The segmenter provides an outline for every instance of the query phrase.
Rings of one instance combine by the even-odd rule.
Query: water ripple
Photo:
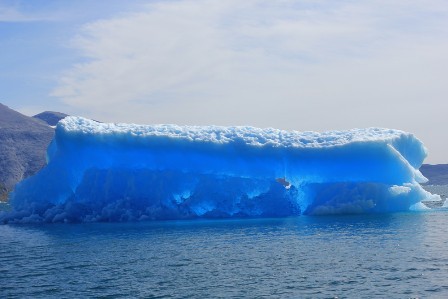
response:
[[[0,226],[0,298],[36,298],[83,297],[116,298],[140,297],[149,298],[198,298],[202,297],[225,298],[292,298],[377,297],[400,298],[423,297],[448,297],[447,277],[448,273],[448,236],[444,233],[448,214],[440,213],[321,217],[211,221],[179,221],[146,223],[13,226]]]

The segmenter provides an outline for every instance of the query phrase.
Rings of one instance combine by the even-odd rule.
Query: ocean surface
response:
[[[448,212],[435,212],[376,215],[305,217],[270,219],[216,220],[122,223],[20,225],[0,225],[0,298],[242,298],[448,298]]]

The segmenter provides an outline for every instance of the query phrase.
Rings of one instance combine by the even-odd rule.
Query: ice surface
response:
[[[161,125],[105,124],[78,117],[67,117],[58,124],[55,137],[48,150],[48,165],[36,175],[18,184],[10,200],[14,211],[0,217],[5,222],[41,222],[126,221],[130,220],[238,217],[272,217],[304,214],[365,213],[405,211],[431,196],[418,185],[426,180],[418,169],[426,156],[426,150],[422,143],[412,134],[397,130],[374,128],[321,133],[289,131],[248,127],[189,126]]]

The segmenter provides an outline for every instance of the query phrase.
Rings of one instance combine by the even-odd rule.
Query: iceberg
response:
[[[47,165],[40,172],[18,184],[10,197],[12,210],[0,216],[1,222],[68,222],[123,221],[205,218],[250,217],[271,217],[355,213],[379,213],[415,210],[422,201],[433,196],[421,188],[420,183],[427,181],[418,170],[427,154],[425,147],[414,135],[398,130],[375,128],[332,131],[322,133],[287,131],[270,128],[205,126],[147,125],[101,123],[80,117],[68,117],[58,123],[55,136],[47,151]]]

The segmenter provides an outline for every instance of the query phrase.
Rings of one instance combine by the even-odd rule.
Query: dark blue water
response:
[[[110,224],[0,225],[0,298],[36,298],[91,297],[114,298],[136,297],[153,298],[199,298],[216,297],[316,298],[349,297],[408,298],[412,297],[435,298],[448,297],[448,213],[434,213],[325,217],[305,217],[273,219],[165,222]]]

